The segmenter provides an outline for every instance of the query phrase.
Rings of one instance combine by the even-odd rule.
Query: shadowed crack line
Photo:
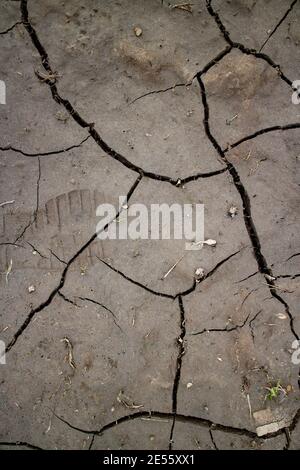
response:
[[[179,292],[176,294],[170,294],[154,290],[139,282],[131,278],[127,275],[118,269],[114,267],[102,259],[96,256],[97,259],[109,268],[121,276],[128,281],[141,288],[154,295],[162,297],[169,299],[174,300],[179,297],[184,297],[188,295],[195,290],[198,285],[206,279],[213,275],[217,269],[234,256],[238,254],[242,250],[238,250],[224,259],[217,263],[212,270],[207,273],[202,279],[198,281],[194,280],[192,286],[186,290]]]
[[[300,419],[300,408],[299,408],[296,413],[289,427],[285,428],[284,428],[286,440],[286,444],[283,449],[284,450],[289,450],[292,443],[292,435]]]
[[[282,450],[289,450],[291,442],[290,434],[288,428],[284,428],[285,433],[286,443]]]
[[[188,183],[192,181],[195,181],[201,178],[206,178],[219,175],[220,174],[222,174],[228,171],[228,169],[229,168],[225,167],[224,168],[217,170],[205,173],[198,173],[194,175],[189,176],[185,178],[177,180],[176,185],[176,186],[180,186],[182,187],[183,185]]]
[[[72,300],[67,297],[60,291],[57,292],[57,293],[62,299],[68,303],[69,303],[79,308],[80,308],[82,307],[77,304]]]
[[[289,318],[290,327],[291,331],[295,338],[299,341],[300,338],[295,330],[294,322],[294,318],[290,311],[289,306],[277,292],[276,288],[274,284],[274,281],[268,281],[268,285],[272,296],[280,302],[284,307],[287,314]],[[300,388],[300,377],[298,383]]]
[[[26,249],[27,248],[22,245],[16,243],[10,242],[2,242],[1,241],[0,246],[6,246],[4,245],[12,246],[20,248],[22,248]]]
[[[253,329],[254,327],[252,326],[257,317],[259,316],[262,311],[263,310],[259,310],[256,314],[249,322],[249,326],[253,342],[253,343],[255,342],[254,329]]]
[[[121,424],[142,418],[151,420],[151,418],[162,419],[162,420],[169,419],[173,421],[174,417],[173,413],[154,411],[141,411],[126,415],[103,426],[97,430],[87,430],[73,425],[63,418],[54,413],[54,416],[72,429],[90,435],[101,436],[107,431]],[[227,433],[241,436],[242,435],[254,439],[258,439],[263,441],[277,436],[283,434],[283,430],[275,431],[277,432],[267,434],[258,438],[256,433],[245,428],[238,428],[217,423],[207,419],[199,417],[186,415],[177,413],[176,416],[176,420],[180,422],[195,424],[203,427],[221,431]],[[295,419],[294,417],[293,422],[294,424]],[[291,430],[292,425],[290,427]]]
[[[219,450],[215,442],[212,431],[213,430],[209,429],[209,433],[211,441],[215,450]]]
[[[290,257],[285,260],[288,261],[294,258],[295,257],[296,257],[300,256],[300,253],[296,253],[290,256]]]
[[[202,330],[198,332],[195,332],[189,333],[187,334],[193,336],[200,335],[201,335],[205,333],[218,332],[230,332],[235,331],[244,327],[246,324],[250,316],[250,314],[248,314],[243,322],[234,326],[229,327],[228,325],[224,328],[205,328]]]
[[[131,278],[121,271],[114,267],[97,256],[96,257],[97,259],[106,266],[110,269],[115,272],[128,281],[154,295],[174,300],[176,299],[176,295],[169,294],[157,291],[156,291],[137,281]]]
[[[224,163],[225,163],[232,178],[235,186],[240,195],[243,205],[243,214],[246,227],[253,249],[259,270],[264,274],[272,275],[271,271],[261,251],[261,246],[254,223],[252,218],[250,198],[245,188],[242,183],[239,175],[236,169],[231,162],[228,161],[224,152],[215,138],[211,133],[209,122],[209,109],[207,100],[205,87],[203,82],[200,77],[197,77],[201,92],[203,108],[204,108],[204,117],[203,121],[206,134],[208,138]]]
[[[155,90],[150,91],[143,94],[131,101],[129,104],[130,105],[141,99],[150,95],[158,94],[163,93],[174,90],[175,89],[179,87],[186,87],[188,90],[188,87],[192,85],[197,75],[201,76],[206,73],[214,66],[220,61],[228,54],[229,54],[232,49],[232,46],[227,46],[226,48],[219,53],[218,53],[216,57],[210,61],[204,66],[202,70],[196,73],[189,82],[183,83],[179,83],[172,86],[167,87],[163,89]]]
[[[238,250],[225,258],[216,264],[209,272],[205,274],[203,278],[199,280],[195,280],[190,288],[175,295],[175,299],[177,297],[184,297],[188,295],[194,291],[198,285],[205,281],[205,280],[213,275],[219,268],[220,267],[229,260],[236,255],[242,251]]]
[[[237,283],[241,283],[253,277],[259,273],[259,271],[257,271],[253,273],[240,280],[235,282],[235,284]]]
[[[177,340],[178,348],[178,353],[176,363],[176,369],[173,386],[172,395],[172,407],[173,419],[171,428],[170,432],[169,445],[169,450],[172,450],[173,444],[173,438],[176,421],[177,409],[177,404],[178,390],[180,381],[182,364],[182,359],[185,353],[185,346],[184,344],[186,332],[185,319],[185,314],[183,302],[182,298],[179,294],[178,300],[180,315],[180,334]]]
[[[175,89],[178,87],[188,87],[192,82],[188,83],[181,83],[173,85],[163,89],[155,90],[150,91],[143,94],[137,97],[130,102],[129,101],[129,105],[133,104],[137,101],[141,99],[150,95],[158,94],[167,92]]]
[[[86,297],[77,296],[76,298],[81,299],[79,300],[90,302],[99,306],[112,315],[114,324],[123,332],[122,328],[120,326],[117,321],[117,317],[114,313],[113,311],[112,311],[107,307],[103,304],[93,299]]]
[[[277,274],[276,279],[280,279],[280,278],[284,279],[287,278],[292,279],[292,280],[297,278],[300,277],[300,274],[298,273],[296,274],[292,274],[278,275]]]
[[[56,78],[44,80],[50,87],[54,100],[65,107],[65,108],[80,126],[89,128],[89,133],[103,150],[114,158],[118,160],[126,166],[134,171],[138,172],[140,180],[144,176],[164,181],[167,181],[176,186],[180,186],[177,179],[176,181],[169,177],[147,172],[136,166],[130,162],[124,157],[113,150],[104,142],[94,128],[94,124],[89,124],[81,118],[79,114],[74,109],[68,100],[66,100],[60,97],[57,91],[56,84]],[[28,21],[27,2],[26,0],[21,0],[21,9],[23,20],[27,18],[25,25],[34,45],[40,53],[44,69],[49,72],[49,76],[54,75],[49,64],[47,54],[37,37],[36,33]],[[278,66],[266,55],[257,53],[256,50],[248,49],[238,43],[233,43],[228,35],[230,48],[237,47],[247,54],[252,54],[259,58],[263,58],[278,70]],[[97,234],[95,234],[74,256],[68,263],[62,275],[62,279],[64,279],[68,268],[70,264],[95,238]],[[226,160],[227,167],[224,171],[228,170],[232,176],[232,168],[236,171],[234,167]],[[168,414],[165,413],[153,412],[165,417],[167,416],[174,419],[174,415],[170,413]],[[238,180],[234,181],[237,187],[239,179],[237,172]],[[195,419],[192,417],[185,417],[182,419]],[[176,418],[179,419],[184,415],[177,415]],[[56,294],[61,286],[59,286],[54,295]],[[124,420],[130,419],[127,415]],[[114,423],[118,424],[120,420]],[[207,133],[208,138],[212,141]],[[218,145],[217,143],[214,138],[214,142]],[[215,423],[208,422],[212,425]],[[257,436],[253,432],[252,435]],[[177,297],[181,295],[178,293]],[[206,2],[210,4],[212,2]],[[284,79],[282,75],[280,77]],[[199,82],[199,76],[197,76]],[[224,30],[226,34],[225,27]],[[251,432],[246,430],[244,431]]]
[[[22,238],[23,238],[26,232],[35,222],[36,221],[39,209],[39,198],[40,200],[39,194],[40,190],[41,170],[41,162],[39,156],[38,158],[38,175],[36,187],[36,207],[33,214],[28,223],[24,228],[20,235],[16,238],[15,243],[16,243]]]
[[[238,172],[232,163],[227,160],[224,152],[215,138],[211,133],[209,122],[209,108],[207,100],[205,87],[201,78],[197,77],[198,82],[200,87],[204,112],[204,117],[203,122],[205,131],[208,138],[219,155],[221,159],[227,166],[229,172],[232,177],[235,186],[240,195],[243,205],[243,213],[245,225],[253,248],[253,252],[260,272],[265,276],[271,295],[284,305],[286,312],[289,317],[291,331],[295,338],[299,340],[299,338],[294,327],[294,319],[289,309],[288,304],[278,295],[274,282],[274,278],[272,271],[269,267],[263,254],[262,255],[261,245],[251,213],[251,204],[249,196],[246,189],[242,183]]]
[[[60,258],[59,256],[55,254],[55,252],[51,249],[49,248],[50,253],[60,262],[63,264],[67,265],[68,263]]]
[[[252,290],[247,293],[242,302],[240,308],[242,308],[246,301],[249,297],[252,294],[260,289],[262,287],[256,287],[258,288],[253,288]]]
[[[284,74],[281,69],[280,65],[275,63],[268,55],[249,48],[240,43],[232,41],[229,33],[226,29],[220,18],[219,14],[213,9],[211,4],[213,0],[206,0],[206,5],[208,12],[214,19],[217,25],[225,40],[231,47],[239,50],[243,53],[247,55],[252,55],[259,59],[261,59],[268,63],[270,66],[276,70],[280,78],[290,86],[293,90],[295,89],[292,84],[292,81],[286,76]]]
[[[3,441],[5,442],[0,442],[0,446],[6,446],[17,447],[19,446],[26,447],[33,450],[45,450],[40,447],[34,445],[24,441],[17,441],[13,442],[9,441],[7,442]]]
[[[87,137],[82,140],[79,144],[75,144],[66,148],[58,150],[50,151],[47,152],[29,153],[22,150],[9,145],[5,147],[0,147],[0,151],[12,151],[21,154],[26,157],[36,157],[34,158],[46,156],[57,155],[63,153],[65,153],[73,149],[81,147],[91,136],[89,134]]]
[[[40,312],[44,309],[49,306],[55,297],[65,284],[66,277],[69,269],[72,264],[82,253],[97,237],[100,232],[95,232],[90,238],[72,257],[68,262],[63,271],[60,280],[58,284],[52,291],[49,295],[48,298],[37,307],[31,310],[22,324],[14,335],[9,344],[5,347],[5,352],[8,353],[16,343],[18,339],[27,328],[30,324],[36,314]],[[127,195],[127,201],[129,201],[134,192],[143,177],[140,175],[135,181],[131,187]],[[115,218],[106,224],[101,231],[101,232],[107,229],[111,223],[119,218],[121,211],[116,214]]]
[[[92,450],[93,444],[94,444],[95,436],[96,435],[93,435],[89,446],[88,449],[88,450]]]
[[[182,179],[186,184],[190,181],[194,181],[199,178],[204,178],[217,175],[216,174],[227,170],[223,169],[205,173],[200,173],[181,179],[183,178],[174,179],[166,175],[161,175],[153,172],[147,171],[131,162],[125,157],[110,147],[102,138],[95,128],[93,123],[89,123],[83,119],[68,100],[61,97],[58,91],[56,84],[57,80],[56,75],[52,70],[47,53],[40,41],[36,32],[29,20],[27,4],[27,0],[21,0],[20,6],[23,24],[29,35],[34,46],[37,50],[41,58],[42,64],[48,75],[55,78],[46,78],[36,71],[36,75],[41,81],[49,86],[52,96],[56,103],[62,105],[79,126],[83,128],[87,128],[90,135],[101,149],[107,154],[122,164],[127,168],[145,177],[156,180],[170,183],[171,185],[180,187]]]
[[[300,408],[299,408],[296,413],[288,429],[291,436],[297,425],[300,420]]]
[[[261,51],[267,43],[277,30],[289,14],[292,11],[298,0],[293,0],[293,1],[288,9],[280,20],[269,34],[265,41],[263,43],[259,50],[260,53]]]
[[[21,24],[23,24],[23,22],[21,21],[19,21],[17,22],[10,27],[5,30],[0,32],[0,35],[4,35],[11,31],[17,26]]]
[[[48,257],[42,254],[34,245],[27,241],[25,242],[31,247],[33,251],[37,253],[41,258],[48,259]]]
[[[244,142],[255,138],[258,136],[271,132],[280,130],[282,131],[300,128],[300,123],[293,123],[291,124],[284,125],[282,126],[278,125],[265,128],[259,130],[249,135],[244,137],[233,143],[228,145],[223,151],[225,153],[238,146]]]
[[[200,77],[205,74],[213,67],[219,62],[227,55],[231,52],[233,46],[229,45],[219,53],[218,52],[217,56],[210,61],[204,66],[202,70],[195,74],[195,76],[193,77],[193,81],[196,77]]]

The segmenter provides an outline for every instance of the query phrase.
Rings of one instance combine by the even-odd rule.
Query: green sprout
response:
[[[280,381],[277,381],[277,384],[270,387],[266,387],[266,389],[268,392],[266,395],[265,399],[271,400],[276,399],[279,397],[280,393],[284,393],[282,394],[286,395],[286,390],[281,386]]]

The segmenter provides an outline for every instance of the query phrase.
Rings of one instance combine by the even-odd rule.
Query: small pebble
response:
[[[136,36],[136,37],[140,37],[141,36],[143,31],[142,30],[139,26],[135,26],[137,27],[134,27],[134,32]]]
[[[195,271],[195,279],[199,281],[201,279],[204,277],[205,273],[203,268],[197,268]]]
[[[233,206],[228,210],[228,215],[232,218],[233,218],[237,215],[238,211],[237,207]]]

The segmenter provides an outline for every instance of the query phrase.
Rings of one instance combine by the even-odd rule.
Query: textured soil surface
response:
[[[0,364],[0,448],[87,449],[292,449],[300,448],[299,364],[292,363],[293,345],[300,337],[299,289],[299,211],[300,105],[292,104],[293,82],[300,79],[300,1],[274,0],[193,1],[191,6],[161,0],[0,0],[0,79],[6,83],[6,104],[0,104],[1,131],[0,140],[0,265],[1,277],[0,340],[6,344],[6,364]],[[205,207],[205,238],[216,240],[216,245],[185,253],[185,240],[98,240],[96,208],[100,203],[118,204],[119,196],[128,194],[130,203],[202,203]],[[205,276],[197,283],[193,274],[201,266]],[[168,276],[163,275],[185,254]]]

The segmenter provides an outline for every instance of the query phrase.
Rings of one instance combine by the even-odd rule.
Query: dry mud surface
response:
[[[0,167],[0,244],[1,288],[0,339],[6,344],[6,364],[0,364],[0,448],[89,449],[295,449],[300,447],[299,365],[292,363],[293,344],[300,336],[299,295],[299,211],[300,105],[292,104],[293,81],[299,79],[300,2],[272,0],[193,1],[192,12],[174,7],[175,1],[145,0],[102,1],[98,0],[0,0],[0,79],[6,83],[6,105],[1,104]],[[106,202],[117,204],[119,196],[128,194],[130,203],[203,203],[205,207],[205,237],[217,240],[217,245],[189,252],[167,277],[162,277],[184,252],[184,240],[98,240],[96,236],[96,206]],[[194,271],[203,267],[205,276],[195,283]],[[277,386],[277,397],[267,399],[268,388]],[[260,426],[270,425],[260,438],[256,432]],[[234,218],[227,214],[231,207],[238,208]],[[136,26],[143,31],[139,37],[133,32]]]

